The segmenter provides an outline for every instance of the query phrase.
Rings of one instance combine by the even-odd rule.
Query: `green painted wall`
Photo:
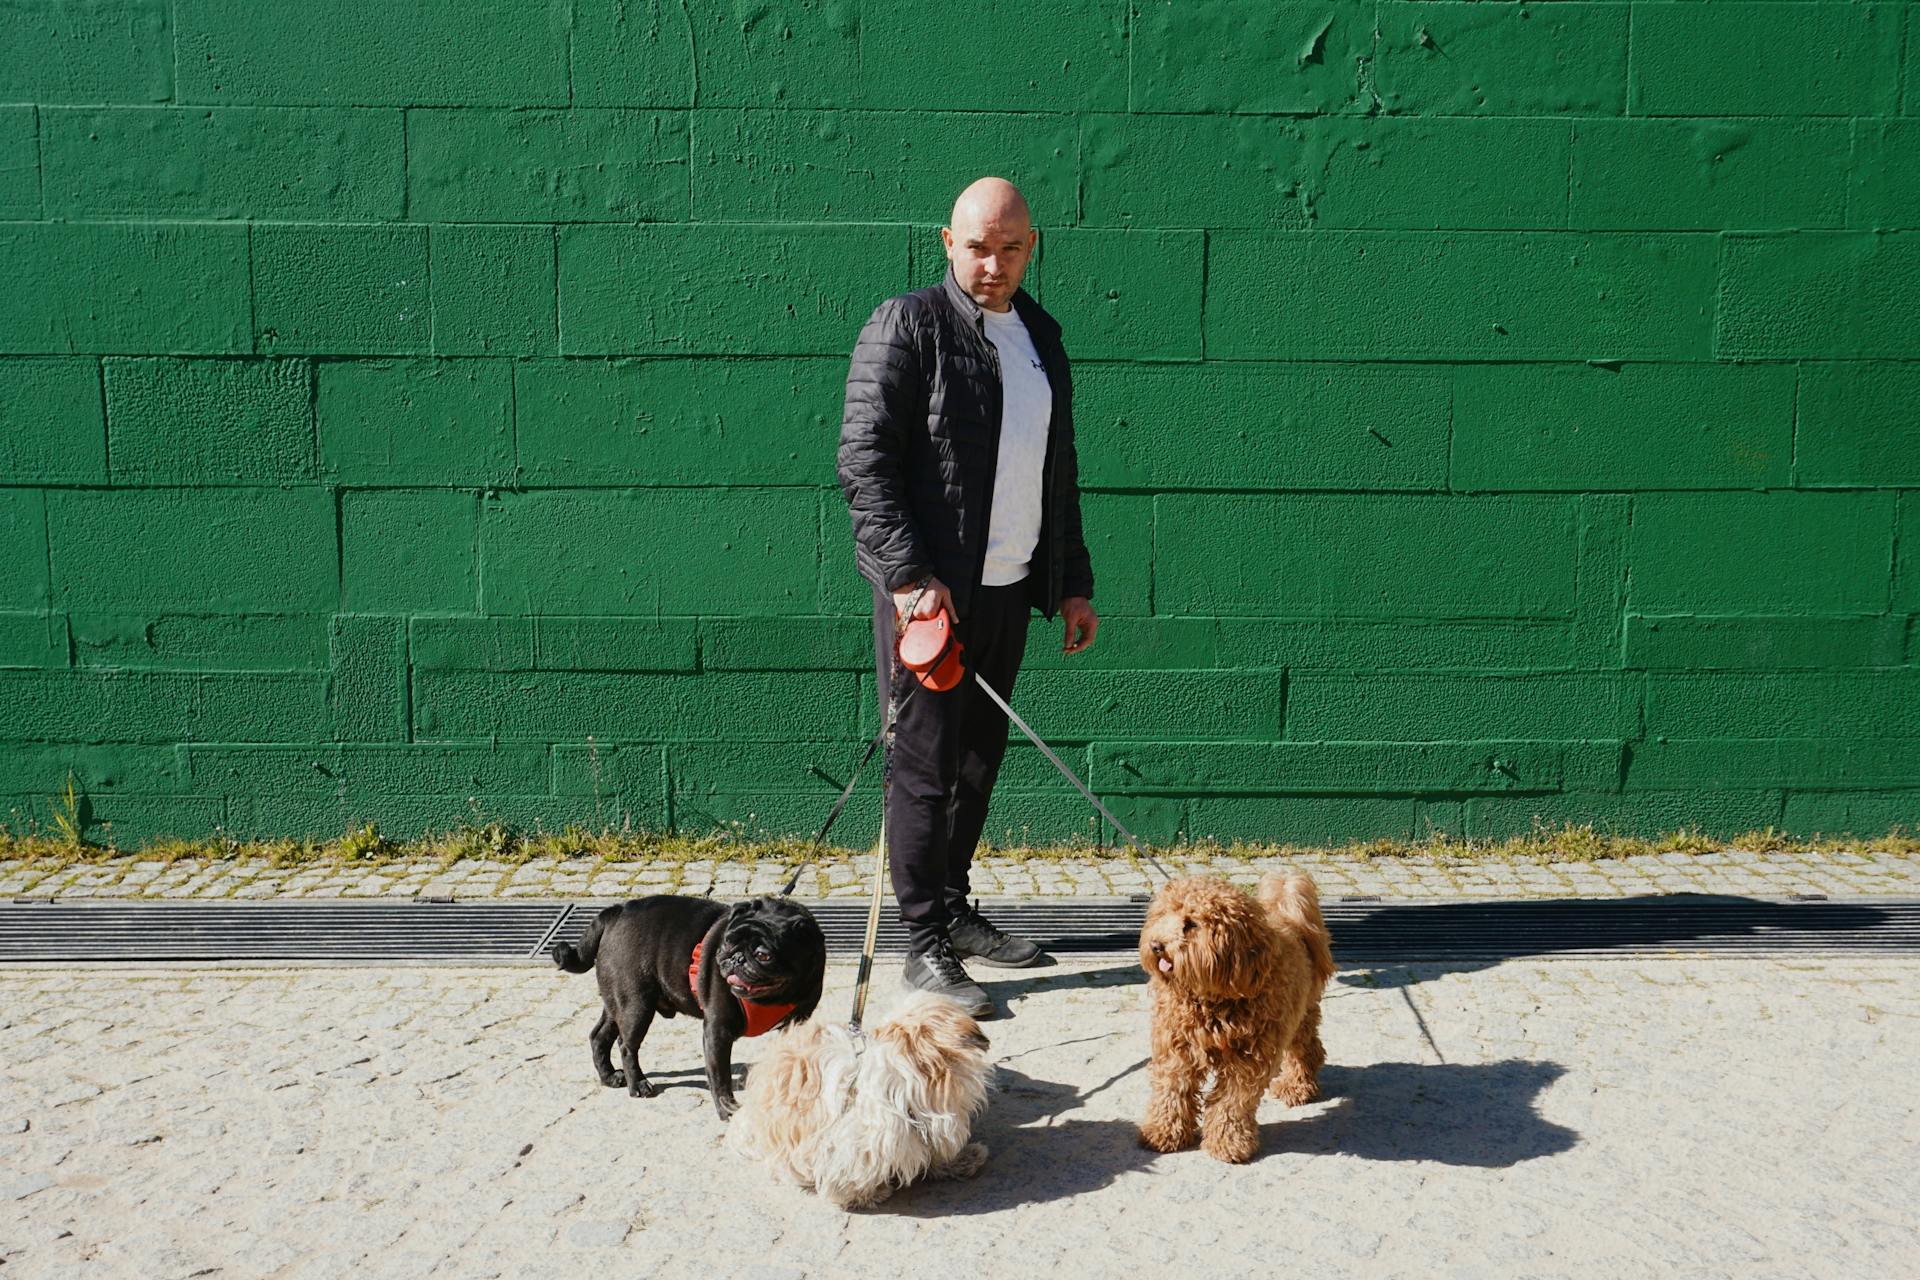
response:
[[[1920,817],[1920,4],[1046,0],[1042,4],[593,0],[246,3],[239,0],[3,0],[0,35],[0,809],[42,820],[71,770],[96,835],[332,833],[369,819],[398,834],[474,820],[810,829],[873,723],[866,622],[831,464],[846,352],[873,304],[942,270],[934,231],[958,187],[987,171],[1022,182],[1044,228],[1033,288],[1064,322],[1077,361],[1086,511],[1107,625],[1094,652],[1068,664],[1043,626],[1016,699],[1146,834],[1285,839],[1507,833],[1543,822],[1874,832]],[[1081,804],[1028,748],[1013,751],[994,828],[1046,839],[1092,830]],[[870,802],[842,830],[871,834]]]

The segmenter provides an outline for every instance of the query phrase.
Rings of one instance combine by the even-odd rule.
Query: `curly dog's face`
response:
[[[1140,939],[1140,962],[1153,981],[1162,981],[1202,998],[1231,998],[1248,994],[1244,977],[1249,959],[1262,947],[1270,931],[1257,904],[1248,894],[1218,881],[1193,878],[1173,881],[1160,890],[1149,906]]]

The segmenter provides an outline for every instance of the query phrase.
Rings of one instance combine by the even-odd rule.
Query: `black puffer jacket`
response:
[[[890,298],[878,307],[861,332],[851,361],[838,454],[838,476],[850,507],[858,568],[870,581],[893,591],[931,572],[949,586],[957,610],[964,616],[983,572],[1002,417],[1002,388],[997,351],[985,334],[981,311],[949,272],[943,284]],[[1071,406],[1071,378],[1058,324],[1023,290],[1012,303],[1028,330],[1051,384],[1052,408],[1045,458],[1041,532],[1027,580],[1033,604],[1051,618],[1063,597],[1093,595],[1093,577],[1082,528]]]

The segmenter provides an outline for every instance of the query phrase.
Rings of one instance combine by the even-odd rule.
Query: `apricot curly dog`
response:
[[[1256,896],[1217,878],[1186,878],[1163,886],[1150,904],[1140,938],[1140,960],[1149,976],[1152,1005],[1151,1097],[1139,1138],[1149,1148],[1166,1153],[1190,1147],[1198,1134],[1205,1152],[1229,1163],[1250,1161],[1260,1144],[1255,1114],[1263,1089],[1290,1106],[1319,1097],[1317,1074],[1326,1059],[1319,1033],[1321,995],[1335,968],[1314,882],[1306,875],[1264,877]],[[1210,1074],[1213,1087],[1200,1100]]]

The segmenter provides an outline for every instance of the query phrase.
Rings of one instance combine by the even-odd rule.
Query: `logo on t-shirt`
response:
[[[1030,359],[1029,362],[1034,370],[1044,372],[1044,365],[1037,359]]]

